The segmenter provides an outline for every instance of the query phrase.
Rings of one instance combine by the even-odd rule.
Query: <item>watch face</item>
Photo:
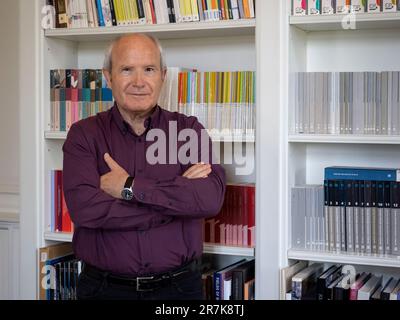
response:
[[[133,197],[133,193],[130,189],[126,188],[122,190],[121,195],[124,200],[131,200]]]

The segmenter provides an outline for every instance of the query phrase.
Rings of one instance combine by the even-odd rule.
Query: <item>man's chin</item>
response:
[[[137,103],[133,104],[125,105],[124,109],[129,112],[143,112],[150,111],[156,104],[157,103],[151,104],[147,102],[145,105],[145,103],[141,104],[142,103]]]

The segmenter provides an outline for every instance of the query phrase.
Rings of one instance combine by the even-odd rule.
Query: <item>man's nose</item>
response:
[[[143,87],[144,85],[144,76],[142,72],[135,72],[132,77],[132,85],[140,87]]]

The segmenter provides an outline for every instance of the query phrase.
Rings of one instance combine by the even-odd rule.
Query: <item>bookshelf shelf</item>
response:
[[[204,243],[204,248],[203,246],[204,253],[215,254],[234,255],[254,257],[254,248],[249,247],[229,246],[220,245],[209,243]],[[49,241],[72,242],[72,233],[58,232],[44,232],[44,239]]]
[[[130,32],[136,32],[153,34],[159,39],[169,39],[192,38],[210,37],[255,35],[255,19],[240,19],[242,20],[230,21],[204,22],[198,22],[171,24],[121,26],[94,28],[58,29],[49,29],[45,30],[45,36],[48,37],[80,42],[87,41],[108,41]]]
[[[203,249],[205,254],[206,253],[217,254],[232,255],[245,256],[254,257],[254,255],[255,249],[251,247],[229,246],[220,245],[209,243],[204,243]]]
[[[254,143],[255,141],[255,136],[253,135],[222,135],[209,132],[212,141],[217,142],[243,142]],[[67,132],[45,131],[44,135],[46,139],[55,140],[65,140],[67,135]]]
[[[351,31],[353,29],[344,29],[341,22],[345,20],[344,24],[346,27],[346,22],[354,18],[355,25],[355,29],[400,29],[400,13],[377,13],[373,14],[369,13],[363,13],[351,15],[329,15],[307,16],[291,16],[289,19],[289,24],[305,31],[322,31],[345,30]]]
[[[53,241],[68,242],[72,242],[72,238],[73,234],[72,233],[60,232],[45,232],[44,235],[44,239],[47,240]]]
[[[348,264],[368,265],[372,266],[395,267],[400,267],[400,256],[387,256],[369,255],[365,254],[361,255],[346,253],[340,253],[309,251],[293,249],[289,249],[287,254],[289,259],[306,260],[311,261],[326,262]]]
[[[400,144],[400,136],[391,136],[357,135],[328,135],[330,134],[322,135],[313,135],[305,134],[303,135],[289,135],[288,141],[292,143],[336,143],[359,144],[383,144],[387,145],[394,144]]]

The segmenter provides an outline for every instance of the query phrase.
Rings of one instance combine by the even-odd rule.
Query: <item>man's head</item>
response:
[[[112,90],[113,94],[118,106],[122,111],[130,113],[145,113],[153,108],[157,102],[165,75],[165,67],[163,63],[161,47],[159,43],[155,38],[141,34],[133,34],[118,38],[111,44],[106,54],[103,71],[108,83]]]

